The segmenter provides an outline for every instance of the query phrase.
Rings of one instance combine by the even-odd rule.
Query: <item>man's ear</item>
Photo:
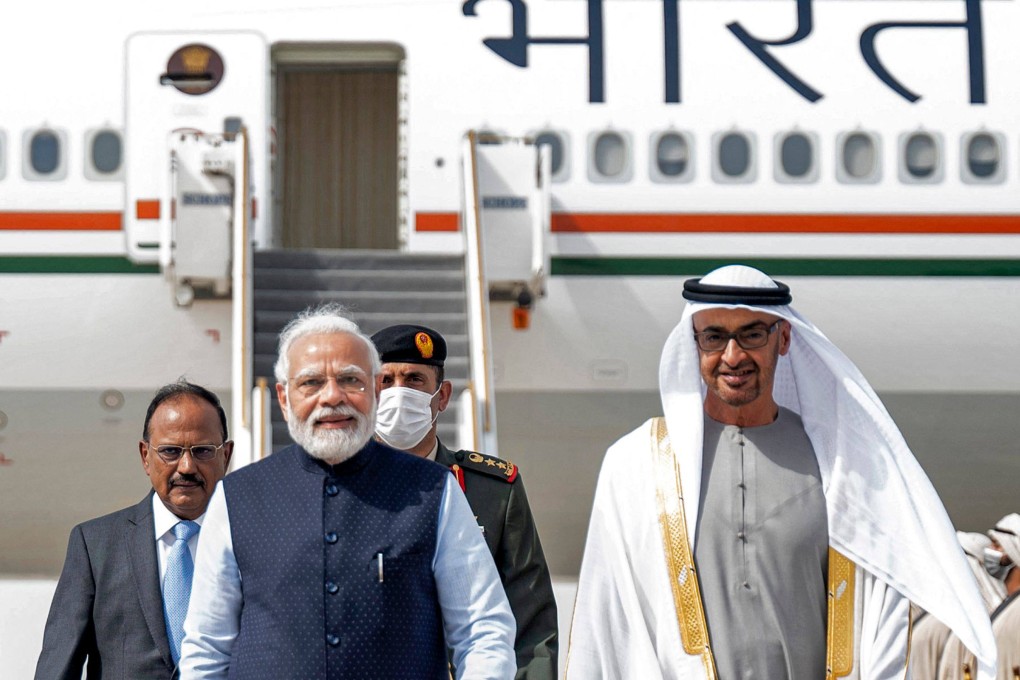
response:
[[[779,355],[786,355],[790,349],[791,339],[791,325],[787,320],[782,320],[780,323],[779,334],[780,332]]]
[[[282,413],[285,421],[288,421],[288,411],[287,392],[286,385],[281,383],[276,383],[276,390]]]
[[[139,440],[139,451],[143,468],[147,475],[149,475],[149,463],[147,454],[148,448],[147,443],[143,440]]]
[[[444,380],[439,389],[439,399],[438,408],[441,413],[446,410],[452,396],[452,383],[448,380]]]

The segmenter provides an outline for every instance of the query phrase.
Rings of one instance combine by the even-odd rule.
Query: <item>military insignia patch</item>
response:
[[[509,483],[513,483],[517,478],[518,474],[518,470],[517,466],[509,461],[506,461],[496,457],[480,454],[476,452],[467,452],[467,460],[462,462],[464,470],[483,473],[487,475],[499,478]]]
[[[415,344],[423,359],[428,359],[432,358],[434,350],[434,345],[430,336],[424,332],[418,332],[415,337]]]

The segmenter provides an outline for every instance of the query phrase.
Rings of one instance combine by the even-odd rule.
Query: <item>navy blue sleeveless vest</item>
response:
[[[317,680],[385,678],[436,679],[449,677],[440,609],[432,569],[441,499],[448,472],[443,467],[371,441],[360,453],[336,466],[325,465],[295,445],[223,478],[234,552],[240,572],[243,606],[228,677],[240,680]]]

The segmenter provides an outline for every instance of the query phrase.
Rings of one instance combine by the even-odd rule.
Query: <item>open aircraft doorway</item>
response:
[[[394,249],[400,245],[401,188],[399,183],[401,150],[399,98],[403,49],[395,45],[304,44],[276,45],[273,50],[275,72],[277,141],[279,150],[276,171],[276,241],[281,247],[294,249],[325,248]]]

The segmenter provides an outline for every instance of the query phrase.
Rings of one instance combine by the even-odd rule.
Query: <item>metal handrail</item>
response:
[[[252,441],[251,462],[256,462],[264,458],[272,452],[271,396],[268,382],[265,377],[259,377],[252,391]]]
[[[478,191],[477,154],[478,134],[471,130],[465,137],[462,147],[463,152],[464,194],[464,234],[466,241],[466,277],[468,304],[468,321],[471,393],[477,406],[474,421],[476,425],[476,450],[483,450],[492,455],[497,455],[496,418],[494,404],[493,371],[491,361],[491,341],[488,287],[484,267],[481,228],[481,203]]]
[[[253,314],[253,284],[251,272],[253,249],[250,233],[250,212],[249,145],[247,128],[242,126],[237,134],[242,158],[234,165],[241,170],[234,179],[232,276],[233,302],[232,308],[231,397],[233,432],[235,444],[234,469],[255,461],[260,450],[255,448],[255,441],[260,434],[254,425],[252,408]]]

